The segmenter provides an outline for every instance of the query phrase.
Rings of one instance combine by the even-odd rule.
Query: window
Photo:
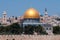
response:
[[[14,40],[16,39],[11,39]]]
[[[43,20],[42,17],[41,20]]]
[[[48,30],[48,28],[45,29]]]
[[[15,20],[17,20],[17,17],[15,17]]]
[[[5,16],[4,17],[5,19]]]
[[[51,30],[51,28],[48,29]]]
[[[8,39],[7,38],[7,40],[8,40]]]

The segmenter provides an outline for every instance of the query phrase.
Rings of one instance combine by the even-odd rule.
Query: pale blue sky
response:
[[[10,16],[22,16],[26,10],[32,7],[39,11],[41,13],[39,14],[44,14],[44,9],[47,8],[49,16],[50,15],[57,15],[55,14],[60,15],[60,0],[0,0],[0,16],[2,16],[3,11],[7,11],[7,15]]]

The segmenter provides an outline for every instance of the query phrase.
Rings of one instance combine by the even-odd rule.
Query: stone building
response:
[[[3,17],[2,18],[0,18],[0,23],[3,25],[6,26],[6,25],[10,25],[17,22],[23,27],[27,25],[38,26],[38,25],[42,25],[47,33],[50,34],[51,33],[52,35],[53,27],[52,26],[55,25],[55,26],[58,25],[58,21],[57,20],[55,20],[55,18],[53,16],[49,16],[46,8],[45,8],[45,12],[44,13],[45,15],[44,16],[40,16],[42,14],[35,9],[34,8],[30,8],[27,10],[26,11],[23,16],[15,17],[15,16],[7,17],[7,14],[6,11],[3,12]],[[59,21],[60,22],[60,21]],[[55,24],[56,24],[56,25]]]

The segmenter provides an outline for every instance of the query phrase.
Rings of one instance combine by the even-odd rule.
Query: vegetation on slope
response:
[[[60,34],[60,26],[57,26],[53,27],[53,33],[56,34]]]
[[[20,26],[18,23],[14,23],[8,26],[0,26],[0,34],[12,34],[10,35],[15,34],[16,35],[20,34],[24,34],[33,35],[34,33],[35,32],[40,35],[41,34],[48,34],[44,31],[42,30],[44,30],[42,26],[40,25],[36,26],[32,25],[34,26],[30,25],[28,25],[24,27]]]

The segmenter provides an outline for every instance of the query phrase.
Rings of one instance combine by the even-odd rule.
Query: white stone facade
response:
[[[19,17],[17,17],[17,21],[14,16],[11,16],[11,17],[7,17],[7,12],[5,11],[3,13],[2,17],[0,17],[0,22],[1,24],[7,24],[7,25],[10,25],[11,23],[14,23],[17,22],[20,23],[22,19],[23,20],[24,19],[23,16],[19,16]],[[48,24],[52,24],[53,26],[55,26],[59,24],[60,25],[60,21],[55,20],[55,18],[58,18],[56,16],[48,16],[48,12],[47,11],[45,11],[45,15],[41,17],[40,15],[40,19],[42,19],[42,20],[40,20],[41,23],[48,23]],[[9,20],[8,22],[7,20]],[[60,18],[60,17],[59,18]],[[11,21],[11,22],[10,22]]]

